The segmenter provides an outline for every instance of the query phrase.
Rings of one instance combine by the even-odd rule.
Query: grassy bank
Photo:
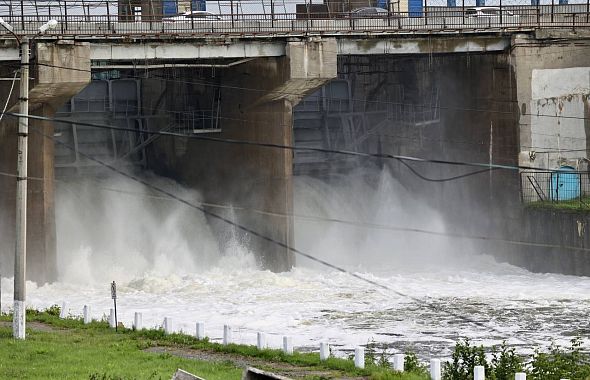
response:
[[[357,369],[351,360],[333,358],[321,363],[317,354],[301,353],[286,355],[280,350],[257,350],[254,346],[236,345],[222,345],[180,334],[165,335],[162,330],[148,330],[136,331],[121,327],[117,333],[104,322],[96,322],[86,325],[78,318],[59,319],[57,308],[42,312],[27,311],[28,328],[26,341],[15,341],[12,337],[11,316],[6,315],[0,316],[0,378],[23,379],[169,379],[178,367],[210,380],[224,380],[241,379],[242,366],[251,365],[289,376],[308,379],[353,378],[419,380],[429,378],[422,373],[407,373],[401,374],[369,362],[366,369]]]

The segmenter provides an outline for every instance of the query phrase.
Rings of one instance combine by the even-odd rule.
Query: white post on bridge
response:
[[[525,373],[519,372],[521,373],[515,373],[515,380],[526,380],[526,373]]]

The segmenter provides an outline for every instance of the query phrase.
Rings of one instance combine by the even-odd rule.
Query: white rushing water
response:
[[[105,181],[60,188],[58,200],[59,282],[40,286],[28,283],[27,306],[42,309],[66,301],[70,314],[81,315],[83,306],[90,304],[94,318],[104,318],[112,306],[109,283],[117,280],[119,321],[130,327],[135,311],[142,312],[145,327],[161,326],[164,317],[172,317],[175,330],[194,333],[196,321],[205,322],[205,333],[214,340],[222,338],[224,324],[231,324],[236,342],[255,344],[257,331],[267,332],[270,347],[280,347],[284,335],[292,336],[294,345],[302,349],[317,349],[319,341],[326,340],[343,351],[372,341],[386,345],[392,352],[409,349],[418,352],[421,357],[446,356],[457,338],[467,337],[487,346],[507,341],[527,353],[533,349],[532,340],[547,345],[552,340],[564,344],[574,335],[589,335],[587,315],[590,310],[590,278],[552,274],[534,274],[520,268],[495,262],[491,257],[463,244],[460,249],[449,239],[363,226],[296,218],[296,248],[392,289],[385,290],[341,272],[298,258],[298,266],[290,272],[277,274],[258,268],[254,254],[247,251],[231,231],[220,249],[202,215],[167,201],[150,198],[147,190],[135,184]],[[297,214],[444,231],[444,225],[435,213],[416,201],[387,175],[368,185],[362,176],[345,179],[346,186],[335,186],[308,179],[298,179],[295,188]],[[12,280],[4,278],[2,282],[2,306],[5,311],[11,303]],[[198,195],[152,177],[156,182],[195,202],[199,199]]]

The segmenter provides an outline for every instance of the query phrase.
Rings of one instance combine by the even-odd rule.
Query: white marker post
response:
[[[403,354],[395,354],[394,357],[393,368],[395,371],[404,372],[405,355]]]
[[[329,357],[330,356],[329,345],[327,342],[321,342],[320,345],[320,360],[323,361],[327,360]]]
[[[168,335],[172,333],[173,332],[172,319],[169,317],[165,317],[163,322],[163,326],[165,334]]]
[[[292,337],[284,336],[283,339],[283,349],[284,353],[288,355],[292,355],[293,353]]]
[[[264,350],[266,347],[266,334],[262,332],[258,332],[257,335],[257,349],[260,350]]]
[[[86,305],[85,305],[83,309],[83,316],[84,324],[90,324],[92,321],[91,314],[91,310],[90,306]]]
[[[204,339],[205,338],[204,329],[204,322],[197,322],[196,325],[196,333],[195,337],[200,340]]]
[[[116,326],[115,317],[115,313],[113,308],[110,309],[109,320],[109,325],[111,328],[115,328]]]
[[[223,341],[223,345],[227,345],[232,343],[232,330],[230,326],[228,325],[224,325]]]
[[[361,368],[361,369],[365,368],[365,349],[362,347],[356,347],[355,350],[354,359],[354,363],[356,368]]]
[[[431,380],[441,380],[441,369],[440,360],[438,359],[431,359],[430,362],[430,372]]]
[[[515,376],[515,380],[526,380],[526,373],[519,372],[521,373],[516,373]]]
[[[475,366],[474,369],[474,380],[485,380],[485,367],[483,366]]]
[[[142,330],[143,328],[143,317],[141,312],[135,312],[134,315],[134,321],[133,328],[137,331]]]
[[[58,316],[62,319],[68,318],[67,317],[68,313],[67,312],[68,305],[65,301],[64,303],[63,301],[62,306],[60,310],[60,315]]]

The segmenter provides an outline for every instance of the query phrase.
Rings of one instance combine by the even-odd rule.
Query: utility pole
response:
[[[28,102],[29,90],[29,39],[25,36],[20,40],[21,64],[19,107],[18,134],[17,169],[16,215],[16,243],[15,260],[14,283],[14,304],[13,327],[13,335],[15,339],[25,339],[25,331],[26,311],[25,307],[26,291],[26,263],[27,199],[27,165],[28,143],[28,120],[29,106]]]

